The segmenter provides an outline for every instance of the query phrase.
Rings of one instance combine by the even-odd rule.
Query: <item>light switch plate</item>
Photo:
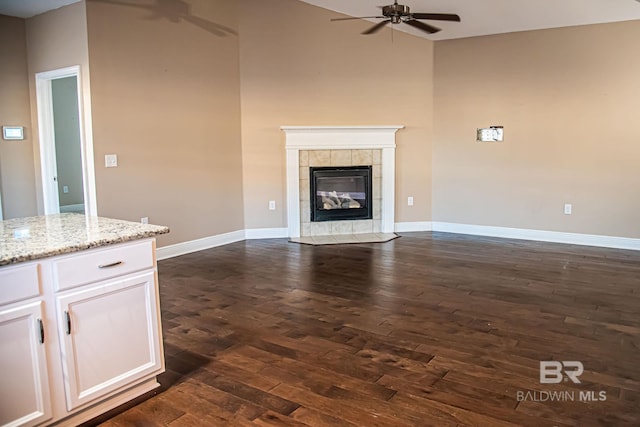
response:
[[[116,167],[118,166],[117,159],[117,155],[115,154],[109,154],[105,155],[105,167],[109,168],[112,167]]]

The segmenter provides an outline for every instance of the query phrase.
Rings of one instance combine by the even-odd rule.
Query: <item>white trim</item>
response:
[[[405,127],[401,125],[390,125],[386,126],[280,126],[286,136],[286,144],[287,216],[288,238],[300,238],[299,150],[362,149],[382,149],[382,188],[381,233],[390,233],[394,231],[395,206],[395,135],[398,130]]]
[[[207,237],[157,248],[156,253],[157,260],[162,260],[175,257],[186,254],[245,240],[245,230],[240,230],[232,232]]]
[[[401,125],[388,125],[386,126],[281,126],[280,129],[286,132],[287,138],[286,145],[287,149],[309,150],[318,149],[373,149],[394,148],[396,147],[394,138],[389,138],[389,135],[393,136],[398,130],[405,127]]]
[[[567,244],[572,244],[621,249],[640,250],[640,239],[619,237],[524,229],[439,222],[421,221],[423,222],[401,222],[395,224],[395,232],[413,232],[430,231],[494,237],[512,239],[518,239]],[[158,248],[156,252],[156,260],[163,260],[186,254],[245,240],[279,238],[287,238],[288,228],[265,228],[240,230]]]
[[[58,175],[56,166],[53,122],[53,112],[50,80],[55,77],[50,77],[50,72],[38,73],[35,75],[36,83],[36,93],[38,124],[41,171],[44,215],[59,213],[59,199],[57,183],[54,178]]]
[[[300,205],[299,161],[299,149],[291,149],[287,148],[286,153],[286,170],[287,192],[287,215],[288,237],[300,237],[301,233],[300,218],[301,218]]]
[[[260,229],[245,229],[246,240],[259,239],[282,238],[288,238],[288,228],[262,228]]]
[[[89,69],[88,65],[83,69],[81,69],[78,78],[78,87],[79,105],[80,113],[82,118],[80,127],[83,144],[81,144],[81,153],[83,157],[84,197],[85,210],[86,214],[93,216],[98,216],[94,155],[93,137],[92,114],[90,80]]]
[[[582,245],[621,249],[640,250],[640,239],[611,236],[583,234],[551,231],[502,227],[440,222],[432,222],[432,230],[435,231],[505,238],[530,240],[557,243]]]
[[[422,222],[405,222],[395,223],[395,232],[413,232],[428,231],[432,231],[432,223],[428,221]]]
[[[88,70],[85,70],[85,77],[82,76],[82,68],[78,65],[68,67],[35,74],[40,153],[41,161],[44,214],[52,214],[60,212],[58,189],[57,182],[52,179],[57,175],[56,166],[51,84],[52,80],[69,77],[76,77],[78,104],[79,126],[85,209],[87,215],[97,216],[97,205],[91,113],[90,95],[87,90],[83,90],[83,85],[88,87]]]
[[[393,148],[387,147],[382,149],[382,154],[381,158],[382,164],[382,168],[381,222],[381,233],[390,233],[394,232],[395,214],[395,143]]]

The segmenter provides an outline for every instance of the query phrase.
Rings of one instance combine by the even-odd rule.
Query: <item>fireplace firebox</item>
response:
[[[356,220],[363,220],[372,219],[372,166],[346,166],[344,167],[310,167],[310,209],[312,222],[325,221]]]

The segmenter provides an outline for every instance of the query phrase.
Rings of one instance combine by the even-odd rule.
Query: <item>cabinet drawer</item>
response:
[[[41,292],[39,284],[38,263],[32,263],[34,264],[4,267],[0,269],[0,305],[11,303],[34,297],[39,296]]]
[[[115,277],[154,267],[153,240],[147,240],[141,242],[123,244],[110,247],[106,249],[99,249],[77,255],[72,255],[59,259],[53,263],[53,268],[57,291],[64,290],[85,284]]]

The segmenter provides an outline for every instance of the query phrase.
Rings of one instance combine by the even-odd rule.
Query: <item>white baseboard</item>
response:
[[[619,237],[538,230],[476,225],[441,222],[423,221],[425,222],[403,222],[395,224],[395,232],[404,232],[432,231],[505,238],[581,245],[632,250],[640,250],[640,239]],[[157,249],[157,259],[162,260],[198,251],[245,240],[275,238],[288,238],[288,228],[264,228],[262,229],[246,229],[162,247]]]
[[[432,231],[432,223],[429,221],[425,221],[421,222],[405,222],[395,223],[395,232],[411,232],[428,231]]]
[[[194,252],[245,240],[245,229],[208,237],[180,243],[161,247],[156,250],[156,256],[157,260],[161,260],[170,258]]]
[[[432,230],[435,231],[474,235],[539,241],[548,242],[591,246],[611,248],[635,250],[640,250],[640,239],[611,236],[595,235],[538,230],[464,224],[441,222],[432,222]]]
[[[263,228],[259,229],[245,229],[246,239],[250,240],[255,239],[283,238],[288,238],[288,228]]]

